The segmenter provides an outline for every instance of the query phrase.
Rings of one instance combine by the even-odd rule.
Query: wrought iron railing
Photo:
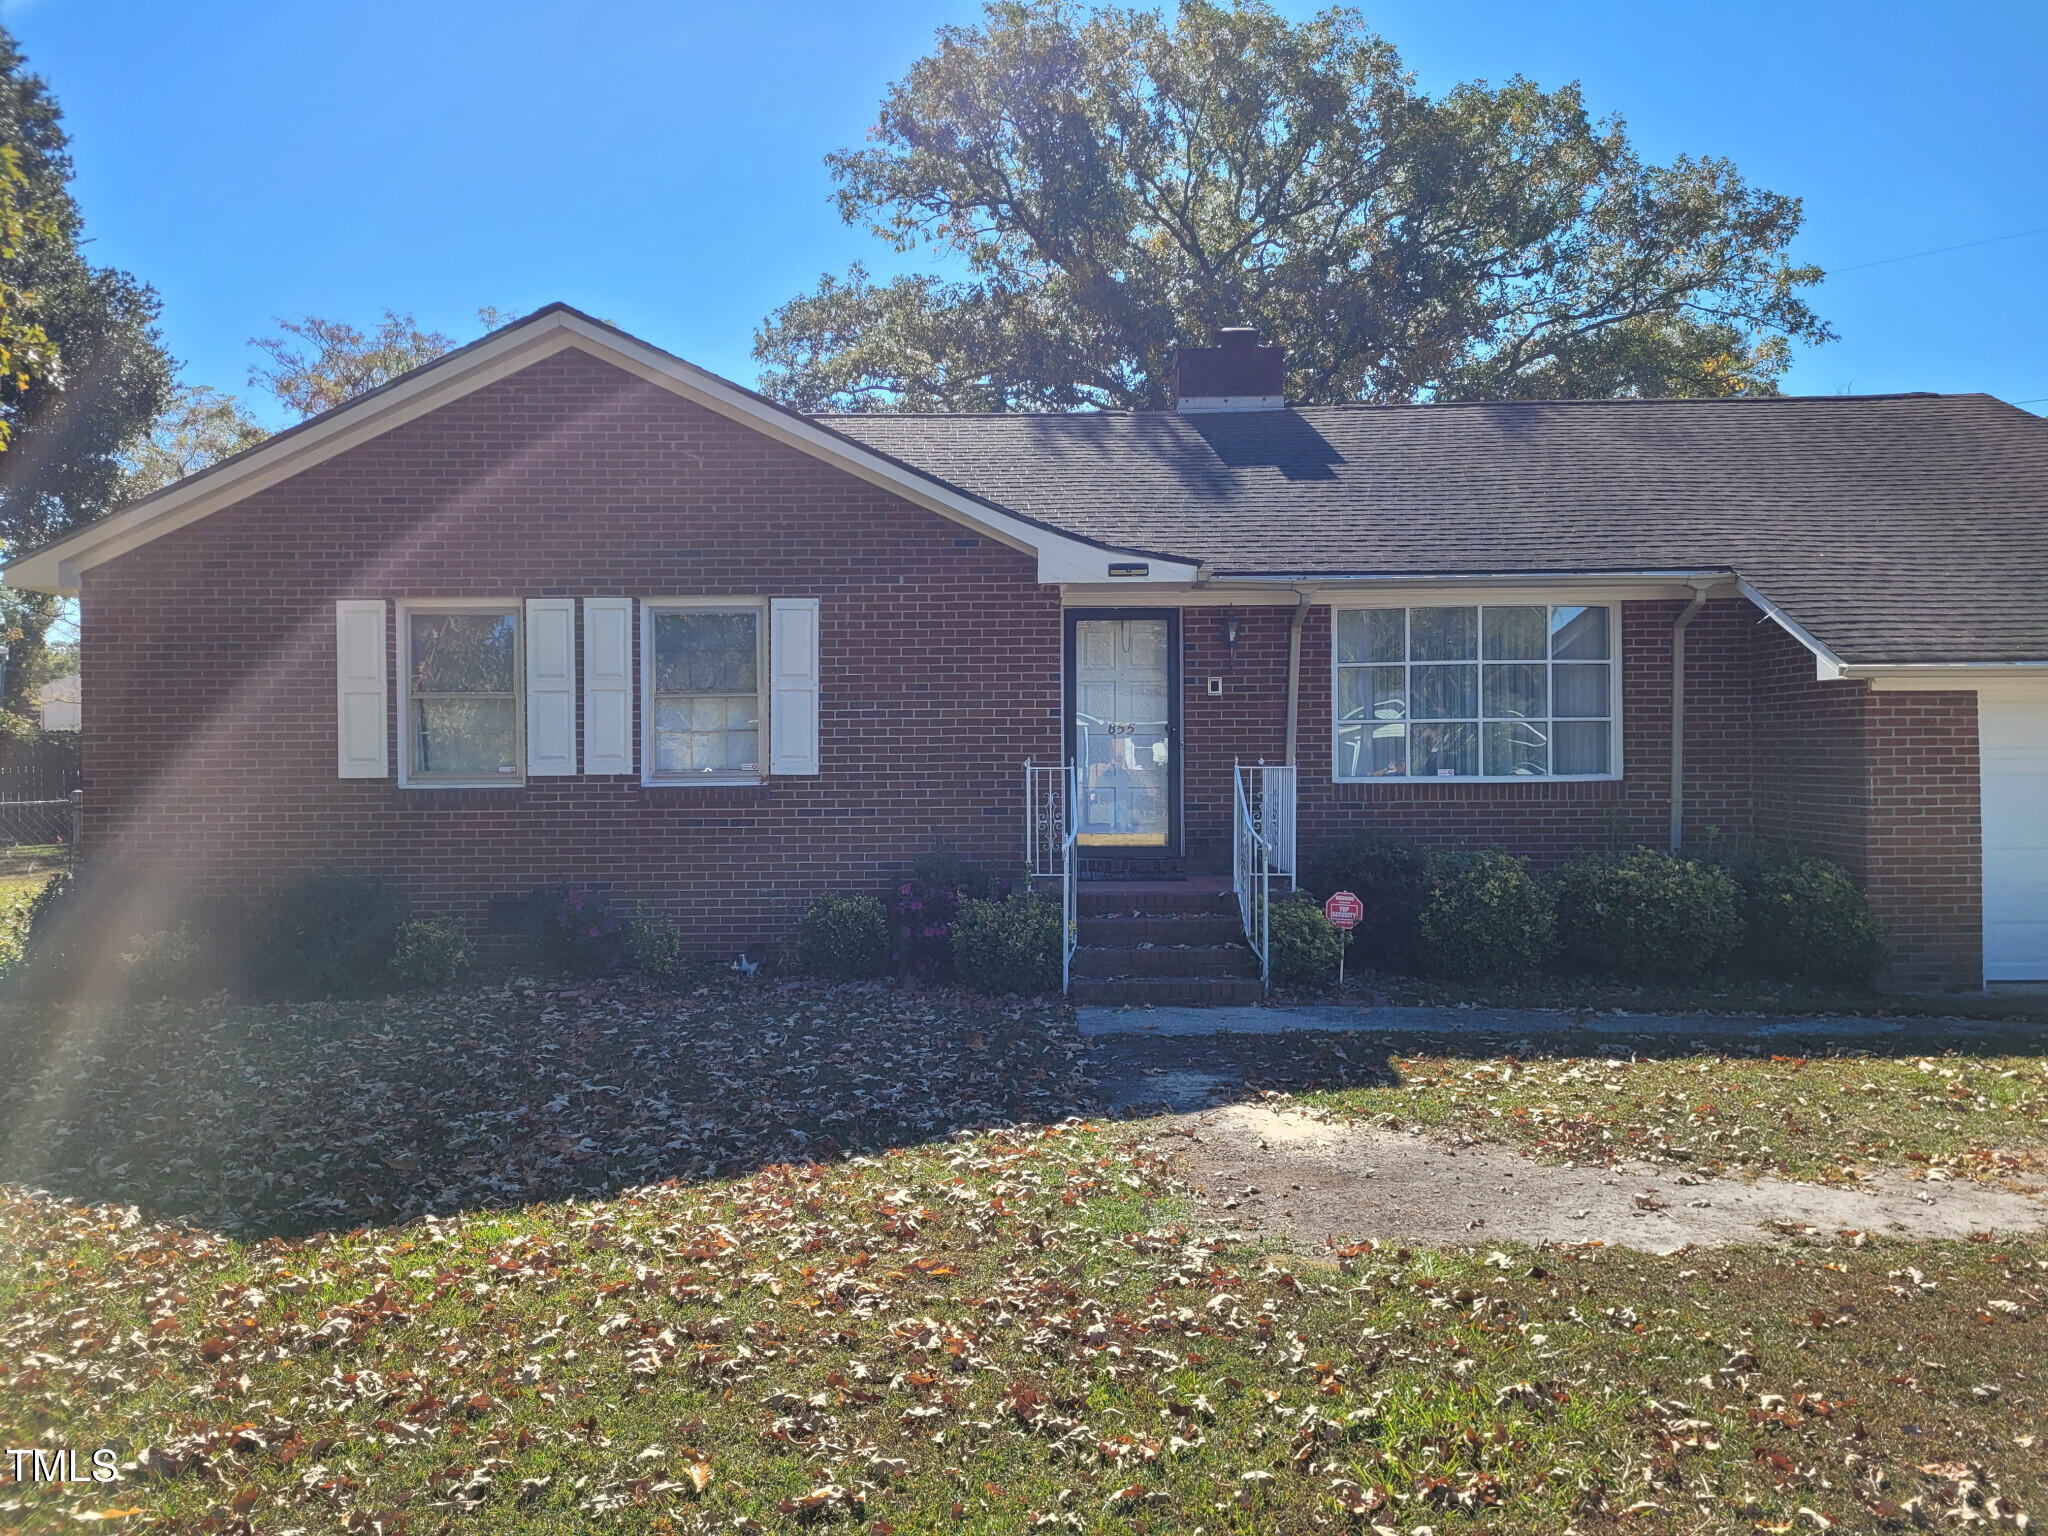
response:
[[[1290,891],[1298,885],[1296,818],[1297,769],[1292,765],[1270,765],[1262,762],[1254,765],[1237,765],[1236,772],[1252,826],[1268,843],[1274,876],[1286,877]]]
[[[1270,986],[1270,904],[1273,857],[1273,846],[1256,823],[1247,794],[1247,777],[1241,769],[1233,772],[1234,800],[1233,831],[1233,887],[1238,902],[1247,942],[1259,959],[1262,986]]]
[[[1078,860],[1076,856],[1077,815],[1077,775],[1072,763],[1042,768],[1029,760],[1025,761],[1025,826],[1027,842],[1026,870],[1031,880],[1057,880],[1062,908],[1062,995],[1070,989],[1073,955],[1078,943]]]

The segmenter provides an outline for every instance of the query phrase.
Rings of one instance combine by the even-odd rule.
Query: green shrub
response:
[[[118,957],[117,969],[123,991],[132,998],[143,999],[196,997],[219,989],[226,980],[209,936],[196,924],[186,920],[169,929],[141,935]]]
[[[385,880],[325,869],[297,881],[284,892],[266,931],[259,967],[266,983],[283,993],[303,997],[364,995],[387,982],[397,936],[409,913],[406,893]]]
[[[1868,986],[1887,958],[1882,932],[1861,889],[1841,866],[1820,858],[1797,857],[1781,864],[1760,867],[1744,889],[1750,960],[1763,973],[1785,979]]]
[[[1734,952],[1742,936],[1738,887],[1726,870],[1646,848],[1624,856],[1587,858],[1567,864],[1554,879],[1557,935],[1564,962],[1575,969],[1637,981],[1695,976]]]
[[[1347,939],[1344,932],[1328,921],[1315,897],[1306,894],[1290,899],[1271,903],[1268,916],[1269,974],[1272,984],[1289,987],[1321,987],[1335,981]]]
[[[863,979],[887,975],[892,961],[888,915],[880,899],[870,895],[826,895],[814,903],[800,919],[797,944],[799,960],[806,970],[833,979]]]
[[[626,963],[635,971],[652,977],[668,977],[675,971],[681,955],[681,934],[676,924],[666,916],[655,912],[643,903],[636,906],[627,922],[625,940]]]
[[[898,967],[903,971],[931,976],[947,975],[952,965],[952,926],[961,902],[968,899],[995,899],[1000,893],[991,874],[961,857],[943,837],[913,863],[909,878],[899,884],[892,904]]]
[[[1546,965],[1556,949],[1553,903],[1548,892],[1521,860],[1498,850],[1475,853],[1431,855],[1427,868],[1429,893],[1418,922],[1419,955],[1432,974],[1460,980],[1520,979]]]
[[[1416,961],[1419,916],[1427,896],[1427,857],[1415,843],[1403,837],[1361,830],[1312,852],[1302,865],[1301,888],[1320,901],[1342,889],[1357,895],[1364,909],[1359,923],[1350,933],[1355,964],[1395,972],[1412,966]]]
[[[404,985],[420,988],[436,988],[451,985],[470,969],[475,957],[463,922],[451,913],[405,923],[398,931],[390,968],[394,977]]]
[[[1000,902],[974,898],[961,901],[952,926],[953,964],[961,982],[987,995],[1028,994],[1057,991],[1061,981],[1063,913],[1058,902],[1036,896],[1018,895]]]
[[[580,886],[562,886],[542,894],[540,924],[545,963],[572,976],[589,977],[612,973],[626,963],[628,921],[613,910],[608,891]]]

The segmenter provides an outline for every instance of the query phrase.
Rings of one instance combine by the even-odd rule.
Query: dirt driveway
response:
[[[1541,1163],[1507,1147],[1454,1146],[1418,1130],[1391,1131],[1327,1121],[1295,1106],[1243,1102],[1175,1117],[1164,1125],[1160,1139],[1178,1149],[1197,1189],[1202,1216],[1219,1230],[1310,1247],[1363,1239],[1408,1241],[1434,1246],[1503,1243],[1602,1243],[1656,1252],[1771,1240],[1808,1231],[1893,1237],[1958,1238],[1981,1232],[2023,1232],[2048,1228],[2048,1199],[1965,1182],[1879,1177],[1849,1188],[1768,1178],[1750,1181],[1697,1177],[1663,1165],[1571,1166]]]

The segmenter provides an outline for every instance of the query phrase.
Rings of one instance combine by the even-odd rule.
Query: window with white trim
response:
[[[522,636],[518,603],[406,604],[401,611],[402,780],[407,784],[457,786],[523,783]]]
[[[1487,605],[1337,609],[1334,614],[1334,777],[1339,781],[1458,778],[1511,781],[1532,778],[1612,778],[1619,762],[1615,609],[1604,605]]]
[[[643,669],[650,750],[645,755],[649,782],[713,783],[754,781],[763,777],[766,754],[763,682],[766,675],[763,603],[727,600],[716,602],[648,602],[643,605]]]

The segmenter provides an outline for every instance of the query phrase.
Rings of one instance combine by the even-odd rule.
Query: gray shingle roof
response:
[[[1106,413],[1047,416],[832,416],[824,424],[945,482],[1017,513],[1095,540],[1209,563],[1218,574],[1331,575],[1734,569],[1847,662],[2048,661],[2048,423],[1984,395],[1907,395],[1712,401],[1527,402],[1446,406],[1317,407],[1239,414]]]

